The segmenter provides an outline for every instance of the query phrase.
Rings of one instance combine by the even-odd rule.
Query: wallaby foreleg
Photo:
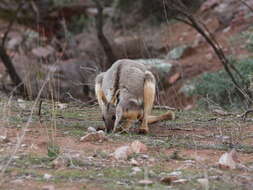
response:
[[[141,126],[139,129],[140,133],[147,133],[149,132],[148,123],[148,117],[150,114],[152,110],[154,102],[155,96],[155,88],[156,84],[155,79],[151,72],[147,71],[145,72],[144,87],[144,95],[143,99],[144,105],[143,117]]]

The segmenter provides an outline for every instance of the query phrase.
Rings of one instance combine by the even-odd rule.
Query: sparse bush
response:
[[[203,98],[207,98],[223,107],[230,107],[247,106],[237,89],[224,69],[213,73],[205,73],[193,80],[194,89],[189,92],[189,95],[201,96],[200,102],[202,102]],[[237,61],[233,60],[232,62],[244,77],[246,80],[244,84],[239,78],[235,78],[243,89],[247,90],[249,89],[252,76],[253,72],[253,59],[248,59],[244,60]]]
[[[118,0],[114,0],[114,7],[115,7],[117,11],[113,18],[114,24],[119,24],[123,22],[125,27],[127,25],[128,26],[133,27],[138,23],[142,22],[145,20],[149,22],[151,24],[159,24],[166,21],[166,22],[170,19],[176,14],[176,11],[167,10],[166,6],[167,7],[171,6],[171,1],[169,0],[164,1],[158,0],[148,0],[150,1],[144,0],[134,1]],[[196,12],[200,6],[204,1],[205,0],[194,0],[190,1],[186,0],[182,0],[183,4],[187,7],[189,11],[194,12]],[[115,23],[115,19],[118,22],[120,23]],[[166,15],[165,13],[164,11],[166,11]],[[128,16],[131,15],[130,17]]]
[[[242,33],[242,36],[246,41],[245,45],[247,50],[252,52],[253,50],[253,27],[250,27],[248,30]]]

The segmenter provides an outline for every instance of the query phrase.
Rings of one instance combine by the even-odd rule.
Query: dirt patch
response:
[[[0,166],[5,169],[2,185],[2,189],[41,189],[47,185],[52,185],[56,189],[89,189],[93,190],[126,189],[142,189],[138,182],[148,177],[153,183],[153,189],[167,189],[166,185],[160,183],[160,178],[173,172],[179,173],[177,178],[189,180],[183,186],[174,184],[175,188],[201,188],[196,180],[204,177],[204,170],[210,177],[209,182],[212,187],[222,187],[247,189],[252,183],[252,173],[251,169],[253,156],[252,141],[253,128],[250,120],[245,121],[231,116],[221,117],[209,112],[205,112],[196,110],[176,112],[177,117],[176,121],[167,121],[150,126],[150,135],[140,135],[133,131],[126,134],[107,134],[109,141],[97,142],[80,142],[80,137],[86,133],[89,126],[97,127],[101,125],[100,114],[98,107],[81,107],[69,105],[67,110],[57,110],[57,118],[50,118],[50,104],[45,103],[40,119],[34,115],[33,120],[29,126],[25,129],[26,119],[17,120],[19,112],[14,101],[10,112],[17,117],[12,118],[9,114],[9,122],[2,125],[8,140],[0,142]],[[132,155],[126,160],[114,160],[110,155],[116,148],[129,144],[135,140],[139,140],[146,145],[148,149],[146,153]],[[239,159],[249,170],[238,169],[229,171],[219,169],[217,163],[221,155],[233,147],[237,150]],[[53,143],[60,149],[54,156],[49,154],[48,146]],[[17,152],[13,155],[18,140],[24,129],[25,135]],[[60,164],[56,167],[53,163],[56,158],[59,159]],[[234,181],[228,183],[227,179],[231,177],[232,172]],[[11,155],[13,160],[6,166]],[[133,128],[139,127],[137,123]],[[136,166],[140,169],[132,169]],[[242,173],[245,177],[241,178]]]

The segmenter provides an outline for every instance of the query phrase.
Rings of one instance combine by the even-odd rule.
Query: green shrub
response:
[[[201,75],[192,81],[194,87],[189,93],[189,95],[201,96],[200,102],[202,102],[203,98],[207,98],[211,101],[223,107],[239,106],[243,106],[245,103],[242,97],[233,83],[227,73],[224,69],[220,70],[221,71],[210,73],[205,73]],[[237,76],[236,79],[239,83],[241,87],[245,90],[249,88],[252,77],[253,71],[253,59],[245,59],[247,60],[233,61],[232,62],[235,66],[244,77],[246,80],[244,84]]]
[[[245,31],[241,34],[244,39],[246,40],[245,42],[245,46],[248,51],[252,52],[253,50],[253,27],[251,27],[246,31]]]

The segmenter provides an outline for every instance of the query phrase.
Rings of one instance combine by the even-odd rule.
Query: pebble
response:
[[[90,133],[95,132],[96,132],[96,129],[93,127],[88,127],[87,131]]]
[[[42,190],[55,190],[55,187],[52,185],[46,185],[42,187]]]
[[[152,185],[153,183],[153,181],[146,179],[142,180],[141,179],[138,183],[141,185]]]
[[[52,175],[50,174],[45,173],[43,177],[45,180],[48,180],[52,178]]]

